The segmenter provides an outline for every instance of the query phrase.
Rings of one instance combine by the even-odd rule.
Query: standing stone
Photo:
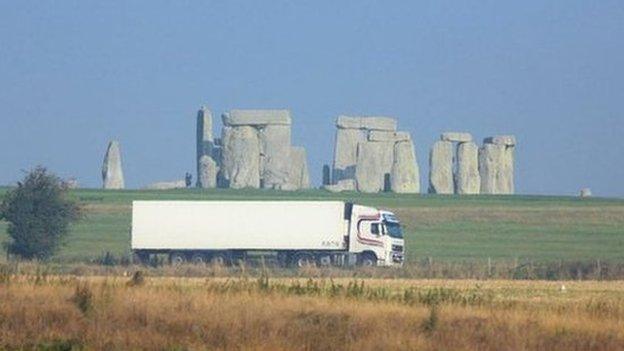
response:
[[[355,174],[357,189],[360,192],[373,193],[390,190],[390,174],[392,169],[394,149],[394,143],[384,142],[362,142],[358,144],[357,159]]]
[[[501,181],[502,175],[503,160],[505,156],[505,145],[486,143],[479,150],[479,170],[481,181],[481,187],[480,192],[483,194],[500,194],[504,192],[500,187],[503,182]]]
[[[514,154],[515,148],[514,146],[506,145],[504,148],[503,159],[502,157],[501,175],[498,186],[502,194],[515,194],[514,177]]]
[[[419,170],[413,144],[411,141],[402,141],[394,144],[394,160],[391,173],[391,190],[396,193],[420,193],[420,181]]]
[[[122,168],[122,164],[120,148],[118,141],[111,141],[108,146],[104,159],[102,168],[103,188],[106,189],[124,189],[124,178]]]
[[[201,161],[202,157],[206,155],[211,156],[213,153],[213,148],[214,144],[212,130],[212,113],[203,106],[198,112],[197,116],[196,131],[196,146],[197,180],[197,187],[204,188],[214,187],[214,185],[210,186],[206,183],[202,183],[202,176]],[[215,184],[215,181],[209,181],[209,184]]]
[[[223,178],[227,183],[228,187],[237,189],[249,187],[256,188],[260,188],[260,169],[260,144],[256,129],[249,126],[238,126],[234,127],[224,126],[222,130],[223,134],[222,141],[222,151],[223,159],[222,163],[223,171]]]
[[[309,174],[307,163],[307,156],[305,148],[301,147],[292,147],[290,152],[289,173],[289,179],[286,185],[281,188],[284,190],[291,190],[308,189],[310,185]]]
[[[590,188],[582,188],[580,191],[579,195],[581,198],[585,198],[593,196]]]
[[[338,128],[336,134],[336,135],[333,170],[332,179],[332,183],[336,185],[338,181],[345,179],[354,179],[356,168],[358,151],[358,144],[366,140],[366,134],[364,131],[357,129],[348,129]]]
[[[215,188],[217,185],[217,178],[218,168],[217,164],[211,156],[207,155],[203,155],[199,160],[198,177],[198,184],[203,188]]]
[[[431,149],[430,156],[429,193],[436,194],[454,194],[453,169],[453,146],[452,142],[446,141],[436,141]]]
[[[288,183],[291,159],[290,155],[291,149],[291,129],[290,125],[266,125],[260,129],[259,133],[260,147],[260,176],[262,187],[269,189],[280,189]]]
[[[455,177],[456,194],[479,194],[480,192],[481,181],[479,173],[478,148],[474,142],[461,142],[457,148],[457,167]]]

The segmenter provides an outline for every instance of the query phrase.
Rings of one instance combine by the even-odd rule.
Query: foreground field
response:
[[[267,350],[294,349],[321,350],[377,350],[381,349],[428,350],[450,349],[457,350],[611,350],[624,349],[624,282],[578,282],[438,280],[354,280],[346,278],[324,279],[272,279],[266,276],[255,278],[162,278],[135,276],[84,277],[4,274],[0,283],[0,348],[109,349],[244,349]]]
[[[502,260],[561,261],[589,261],[595,264],[596,260],[622,262],[624,257],[624,200],[608,199],[582,199],[566,197],[520,196],[435,196],[380,194],[333,194],[318,190],[299,192],[288,192],[253,190],[231,190],[219,189],[204,191],[192,189],[170,191],[131,191],[74,190],[71,195],[88,209],[86,218],[73,227],[66,246],[55,259],[62,262],[91,261],[109,252],[118,257],[127,256],[129,251],[129,230],[131,223],[131,200],[345,200],[395,211],[404,224],[405,231],[408,265],[423,261],[461,262],[468,260],[484,263],[489,259],[495,262]],[[6,240],[6,224],[0,221],[0,242]],[[0,198],[8,189],[0,187]]]

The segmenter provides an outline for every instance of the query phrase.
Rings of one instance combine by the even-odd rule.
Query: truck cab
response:
[[[404,259],[404,242],[402,230],[400,223],[397,218],[392,212],[359,205],[353,205],[351,212],[351,216],[349,232],[349,252],[358,254],[358,264],[365,266],[402,266]]]

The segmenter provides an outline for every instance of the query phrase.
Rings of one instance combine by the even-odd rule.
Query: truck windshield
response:
[[[396,238],[403,238],[402,230],[400,225],[399,222],[387,221],[384,222],[384,223],[386,227],[388,235],[391,237]]]

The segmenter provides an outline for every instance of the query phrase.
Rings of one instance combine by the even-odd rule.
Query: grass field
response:
[[[186,189],[169,191],[128,190],[124,191],[73,190],[71,196],[82,203],[88,212],[86,218],[73,227],[66,246],[55,259],[62,262],[92,260],[108,251],[117,256],[127,255],[129,248],[129,230],[131,222],[131,200],[345,200],[395,211],[404,225],[408,262],[416,262],[430,257],[437,261],[491,260],[580,261],[589,260],[624,261],[624,200],[613,199],[531,196],[427,196],[384,194],[333,194],[318,190],[298,192],[285,192],[254,190],[209,190]],[[6,223],[0,222],[0,241],[6,240]],[[7,192],[7,188],[0,188],[0,197]]]
[[[127,349],[166,350],[242,349],[247,350],[528,350],[624,350],[624,282],[568,282],[444,280],[312,279],[234,278],[158,278],[136,275],[132,278],[117,276],[84,277],[9,274],[0,271],[0,349],[101,350]]]

